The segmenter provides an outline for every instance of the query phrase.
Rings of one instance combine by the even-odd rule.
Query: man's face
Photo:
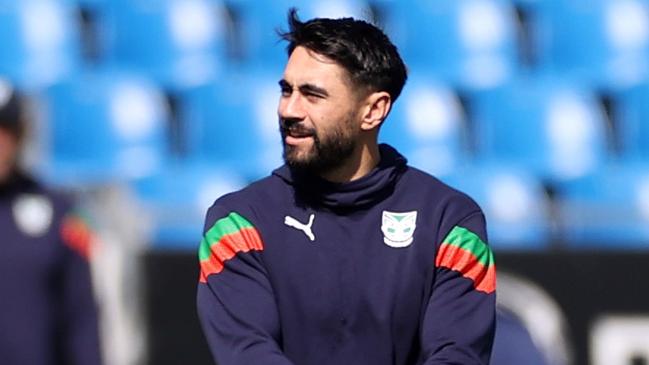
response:
[[[290,56],[280,84],[282,94],[280,100],[278,110],[285,162],[291,166],[310,170],[319,173],[325,173],[342,165],[356,150],[357,139],[360,132],[358,111],[360,103],[357,93],[352,89],[346,75],[347,71],[330,59],[312,52],[303,47],[297,47]]]
[[[6,181],[14,168],[17,156],[18,148],[18,142],[16,137],[11,133],[0,127],[0,183]]]

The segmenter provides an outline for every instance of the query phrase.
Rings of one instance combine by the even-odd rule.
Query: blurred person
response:
[[[26,117],[22,97],[6,82],[0,81],[0,363],[7,365],[93,365],[101,363],[99,346],[97,316],[88,260],[90,254],[92,234],[84,222],[74,211],[70,201],[64,196],[49,190],[21,169],[18,162],[26,128]]]
[[[520,319],[515,314],[504,308],[499,307],[497,311],[497,325],[491,359],[491,365],[549,365],[541,352],[534,342],[528,330]]]
[[[285,164],[263,179],[242,190],[217,199],[207,213],[204,235],[198,252],[201,270],[197,292],[197,307],[204,332],[217,365],[252,364],[280,365],[368,364],[374,365],[451,364],[488,364],[494,335],[495,319],[495,264],[486,238],[484,214],[473,200],[421,171],[407,165],[406,159],[390,146],[378,143],[378,132],[406,81],[406,68],[395,46],[377,27],[351,18],[299,20],[294,9],[288,12],[290,30],[281,37],[288,42],[288,61],[279,85],[281,90],[278,112]]]

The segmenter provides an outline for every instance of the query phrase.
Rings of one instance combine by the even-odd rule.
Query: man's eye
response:
[[[291,89],[289,88],[281,88],[281,95],[284,96],[290,96],[291,94]]]

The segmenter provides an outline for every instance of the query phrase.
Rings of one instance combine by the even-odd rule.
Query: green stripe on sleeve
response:
[[[216,221],[212,227],[206,232],[200,244],[199,251],[199,260],[203,261],[209,258],[211,253],[211,245],[212,245],[220,241],[224,236],[235,233],[247,228],[255,228],[247,219],[235,212],[232,212],[227,216]]]
[[[463,227],[455,226],[443,241],[443,243],[459,247],[472,253],[477,259],[481,263],[486,266],[488,266],[493,263],[492,254],[487,244],[482,241],[478,235]]]

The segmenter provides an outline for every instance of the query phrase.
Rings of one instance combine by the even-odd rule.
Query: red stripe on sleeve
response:
[[[263,250],[263,246],[261,238],[258,232],[255,228],[243,228],[237,232],[223,236],[219,241],[212,243],[210,247],[211,253],[209,258],[200,262],[201,270],[199,281],[205,283],[209,275],[223,272],[225,262],[235,257],[237,253],[255,250],[259,251]]]

